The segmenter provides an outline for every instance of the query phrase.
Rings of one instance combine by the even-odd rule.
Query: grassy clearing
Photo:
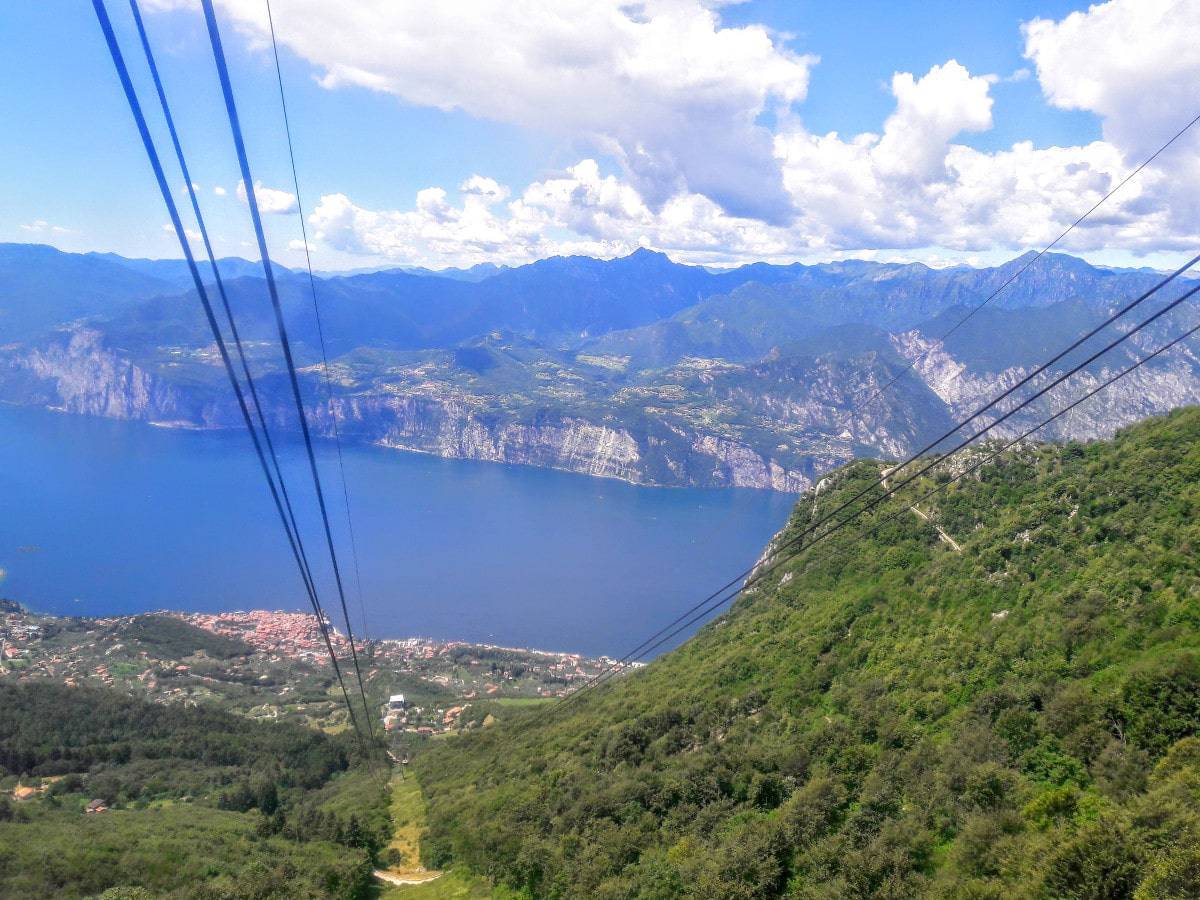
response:
[[[529,707],[540,706],[555,702],[557,698],[545,697],[509,697],[507,698],[499,698],[491,700],[488,702],[499,706],[518,707]]]
[[[433,874],[420,865],[420,834],[425,826],[425,804],[418,782],[414,777],[401,775],[393,777],[391,791],[391,811],[394,829],[394,836],[388,847],[398,850],[404,861],[387,869],[390,873],[405,877],[419,877],[426,874]]]
[[[486,881],[458,871],[439,873],[427,870],[420,865],[420,835],[426,824],[425,801],[416,777],[397,775],[391,782],[391,811],[395,833],[388,847],[397,849],[403,856],[403,862],[386,870],[391,874],[414,878],[431,875],[432,880],[419,884],[396,886],[383,886],[378,896],[381,900],[492,900],[494,894]]]

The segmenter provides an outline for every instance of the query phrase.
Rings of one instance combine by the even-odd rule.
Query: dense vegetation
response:
[[[867,520],[876,530],[845,529],[786,566],[684,646],[546,721],[515,710],[500,724],[442,745],[416,761],[431,813],[422,852],[431,866],[465,865],[529,896],[572,898],[770,897],[1181,898],[1200,895],[1200,410],[1192,409],[1131,428],[1111,443],[1028,447],[987,465],[927,505],[937,521],[964,546],[957,554],[913,515],[883,521],[894,506]],[[839,472],[827,489],[797,505],[788,532],[877,478],[878,464],[860,461]]]
[[[245,642],[196,627],[174,616],[158,614],[147,614],[133,618],[125,630],[125,639],[156,657],[174,659],[190,656],[201,651],[207,656],[222,660],[249,655],[253,650]]]
[[[117,888],[142,888],[154,896],[211,898],[260,897],[359,897],[370,888],[372,861],[391,836],[383,773],[370,770],[347,735],[329,735],[290,723],[256,723],[210,706],[157,705],[112,691],[36,682],[0,685],[0,777],[5,785],[49,783],[42,797],[18,803],[0,799],[0,895],[7,898],[82,897]],[[99,814],[84,814],[85,804],[100,799],[112,809]]]

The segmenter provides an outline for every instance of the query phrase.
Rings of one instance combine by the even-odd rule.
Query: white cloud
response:
[[[256,180],[254,187],[255,194],[260,212],[264,214],[295,214],[299,210],[297,199],[295,194],[282,190],[264,187],[261,182]],[[244,181],[239,180],[236,193],[239,199],[244,203],[249,202]]]
[[[33,222],[20,225],[21,230],[37,234],[64,234],[71,233],[71,229],[61,226],[52,224],[44,220],[39,219]]]
[[[217,185],[213,187],[214,194],[219,197],[223,197],[227,195],[227,190],[223,186]]]
[[[469,8],[362,0],[350,10],[318,0],[276,0],[282,42],[319,68],[326,88],[353,85],[394,95],[407,103],[453,109],[590,143],[597,154],[528,185],[503,185],[481,172],[454,186],[428,186],[399,209],[367,209],[342,193],[323,196],[311,216],[317,241],[344,253],[432,265],[523,261],[556,253],[612,255],[649,245],[701,263],[919,252],[947,259],[1045,246],[1192,116],[1200,63],[1192,35],[1200,32],[1200,4],[1190,0],[1114,0],[1055,21],[1035,20],[1023,26],[1030,68],[1003,77],[972,73],[953,59],[920,73],[896,72],[890,84],[895,106],[876,134],[813,133],[799,119],[814,58],[796,54],[763,27],[724,28],[714,3],[701,0],[479,0]],[[1152,253],[1200,244],[1200,128],[1125,187],[1060,246],[1076,252]],[[1051,105],[1093,112],[1103,124],[1103,139],[1076,146],[1036,146],[1028,141],[986,152],[962,144],[962,135],[993,128],[993,86],[1034,76]],[[225,11],[254,42],[266,32],[259,0],[220,0]],[[295,211],[291,193],[259,189],[264,211]],[[188,0],[153,0],[162,7]]]
[[[1067,16],[1058,22],[1038,18],[1024,25],[1026,56],[1034,63],[1044,95],[1056,107],[1091,111],[1102,118],[1105,138],[1130,154],[1147,155],[1197,112],[1197,84],[1200,79],[1200,54],[1195,43],[1200,32],[1200,5],[1193,0],[1113,0]]]
[[[813,58],[792,52],[763,26],[724,27],[712,3],[688,0],[476,0],[467,11],[458,4],[399,3],[394,0],[359,0],[350,7],[321,0],[276,0],[275,21],[279,40],[321,69],[320,83],[330,89],[352,85],[391,94],[410,104],[466,111],[474,116],[540,130],[584,142],[619,161],[641,195],[657,206],[684,190],[706,194],[730,210],[780,222],[792,212],[772,155],[770,132],[756,122],[761,113],[785,109],[805,97]],[[259,40],[266,34],[266,15],[260,0],[223,0],[224,11]]]
[[[1195,40],[1200,31],[1200,4],[1192,0],[1114,0],[1069,15],[1059,22],[1037,19],[1024,25],[1026,56],[1034,63],[1044,95],[1056,107],[1089,111],[1100,117],[1105,140],[1120,151],[1131,168],[1158,148],[1199,112],[1196,87],[1200,82],[1200,57]],[[1192,242],[1200,225],[1200,128],[1195,128],[1165,153],[1144,180],[1150,184],[1140,192],[1140,206],[1129,210],[1150,213],[1143,223],[1166,242]]]
[[[510,193],[509,189],[499,184],[493,179],[476,174],[469,178],[460,185],[460,191],[466,195],[479,198],[480,202],[490,205],[504,200]]]
[[[797,127],[776,137],[774,151],[789,197],[800,214],[786,226],[731,214],[705,195],[682,190],[658,206],[650,202],[630,179],[604,174],[596,161],[587,158],[558,175],[532,183],[508,202],[509,189],[479,174],[462,183],[457,204],[443,188],[431,187],[417,193],[412,210],[375,211],[362,208],[342,194],[324,196],[311,217],[317,239],[340,251],[428,265],[467,264],[487,260],[516,263],[557,253],[580,252],[609,257],[648,245],[700,263],[842,255],[889,249],[933,248],[959,255],[1045,246],[1118,182],[1131,168],[1118,148],[1105,140],[1074,147],[1037,148],[1025,141],[1003,151],[984,152],[953,142],[958,133],[991,127],[991,80],[950,61],[918,77],[898,72],[891,83],[896,105],[880,133],[815,135]],[[1164,174],[1149,168],[1059,246],[1079,252],[1119,247],[1139,254],[1200,244],[1197,225],[1176,223]]]
[[[947,147],[950,140],[964,131],[981,131],[990,128],[992,100],[989,94],[990,78],[974,77],[954,59],[941,66],[934,65],[925,76],[917,79],[910,73],[897,73],[893,76],[892,91],[897,101],[896,111],[886,121],[882,137],[872,152],[876,164],[882,172],[905,177],[923,183],[943,176]]]
[[[199,242],[202,240],[202,234],[197,230],[185,227],[184,230],[185,235],[190,241]],[[173,236],[177,234],[172,223],[165,223],[161,226],[163,231]]]

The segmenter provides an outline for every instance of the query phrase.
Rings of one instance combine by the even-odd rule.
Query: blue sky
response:
[[[275,0],[302,192],[319,267],[524,261],[562,251],[614,255],[645,245],[705,263],[866,256],[988,262],[1045,242],[1200,108],[1187,109],[1199,70],[1195,46],[1169,47],[1190,29],[1170,2],[1080,4],[1051,1],[974,4],[768,0],[712,7],[688,0],[656,0],[637,10],[593,0],[574,17],[562,2],[477,3],[442,19],[423,4],[360,1],[349,16],[315,0]],[[0,6],[0,92],[8,139],[0,143],[0,239],[155,257],[179,255],[90,6],[78,0],[45,0]],[[143,0],[146,20],[210,224],[223,254],[255,255],[202,19],[190,0]],[[1110,219],[1067,248],[1106,262],[1162,265],[1182,254],[1195,234],[1195,142],[1112,202]],[[218,5],[256,178],[273,190],[292,192],[272,59],[263,41],[261,0],[228,0]],[[299,220],[283,194],[268,221],[274,253],[298,263]],[[149,110],[155,107],[126,3],[110,0],[109,8]],[[1166,190],[1167,177],[1185,169],[1190,181]],[[1022,23],[1044,21],[1035,43]]]

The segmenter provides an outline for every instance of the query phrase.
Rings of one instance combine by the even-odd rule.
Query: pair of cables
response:
[[[938,438],[889,471],[887,478],[893,478],[912,463],[921,463],[918,471],[889,486],[882,476],[773,550],[767,563],[750,568],[717,589],[616,661],[609,664],[585,684],[545,711],[548,716],[574,702],[621,672],[626,664],[644,657],[760,583],[773,572],[819,542],[850,525],[943,462],[988,433],[1184,303],[1200,291],[1200,284],[1190,287],[1173,300],[1043,386],[1004,413],[991,417],[988,423],[950,449],[926,458],[929,452],[990,411],[1074,351],[1179,278],[1200,261],[1197,255],[1012,385]],[[1142,358],[1083,397],[1009,442],[1002,450],[1028,437],[1125,375],[1195,334],[1199,325]],[[838,521],[828,525],[842,513],[882,486],[883,491]],[[958,475],[921,499],[927,498],[962,477]]]

